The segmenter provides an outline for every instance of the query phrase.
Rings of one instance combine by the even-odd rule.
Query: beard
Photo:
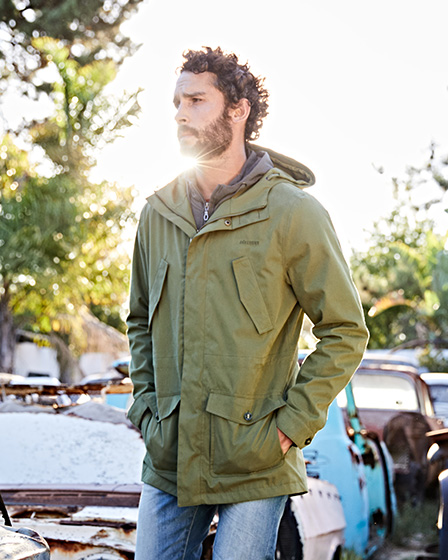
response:
[[[223,154],[227,150],[231,143],[233,138],[233,131],[225,109],[222,114],[214,121],[202,129],[195,129],[186,125],[180,125],[178,129],[178,133],[187,132],[196,137],[197,141],[191,145],[181,145],[180,150],[182,155],[195,158],[200,162],[215,158]]]

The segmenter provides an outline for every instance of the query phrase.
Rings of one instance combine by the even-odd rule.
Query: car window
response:
[[[408,380],[404,378],[392,375],[363,374],[359,372],[354,377],[352,382],[356,405],[360,408],[375,409],[386,409],[415,411],[419,410],[417,395],[413,384]]]
[[[429,390],[432,398],[435,404],[436,403],[443,402],[448,403],[448,385],[435,385],[431,384],[433,385],[429,385]]]
[[[429,391],[433,402],[436,415],[440,417],[448,417],[448,385],[429,385]]]

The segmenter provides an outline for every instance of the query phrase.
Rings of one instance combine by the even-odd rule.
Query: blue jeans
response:
[[[283,496],[233,504],[213,505],[206,505],[179,507],[175,497],[144,483],[140,502],[137,529],[137,539],[135,560],[199,560],[202,552],[202,543],[207,535],[215,513],[220,515],[213,548],[213,560],[274,560],[278,528],[288,496]]]

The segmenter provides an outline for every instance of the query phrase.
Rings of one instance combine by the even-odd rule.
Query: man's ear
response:
[[[238,122],[245,122],[248,118],[250,113],[251,107],[250,102],[245,98],[241,98],[238,102],[234,107],[229,110],[229,115],[233,122],[237,123]]]

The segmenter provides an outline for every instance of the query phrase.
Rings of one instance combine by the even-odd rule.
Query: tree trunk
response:
[[[0,372],[13,373],[15,341],[15,332],[12,312],[9,305],[10,300],[8,290],[8,286],[4,284],[4,293],[0,295]]]

